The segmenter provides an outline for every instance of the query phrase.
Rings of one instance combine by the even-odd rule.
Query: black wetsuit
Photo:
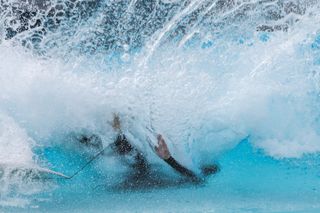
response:
[[[131,145],[128,141],[124,134],[120,134],[112,145],[112,148],[117,154],[122,155],[134,155],[135,162],[132,166],[137,174],[141,176],[145,175],[143,174],[148,174],[149,168],[147,161],[141,152]],[[183,166],[179,163],[172,157],[171,157],[163,161],[165,161],[168,164],[174,169],[182,175],[193,180],[199,180],[199,179],[195,173],[188,169]]]
[[[134,158],[134,162],[131,166],[134,172],[134,176],[137,178],[140,178],[147,175],[149,172],[149,165],[147,161],[141,152],[130,144],[124,134],[118,134],[117,138],[113,144],[112,143],[111,147],[115,153],[116,153],[120,156],[126,156],[130,155]]]
[[[188,178],[189,178],[194,181],[198,181],[199,179],[199,178],[195,173],[183,166],[179,163],[171,156],[169,158],[164,160],[167,164],[168,164],[174,169],[182,175]]]
[[[111,145],[111,150],[119,156],[127,157],[125,158],[132,160],[129,164],[132,171],[130,171],[130,175],[129,179],[135,182],[142,182],[149,177],[150,173],[150,166],[143,153],[140,151],[129,142],[124,134],[119,134],[116,139]],[[178,162],[171,156],[167,159],[163,160],[176,171],[184,177],[185,177],[187,181],[198,182],[202,182],[203,178],[200,177],[193,172],[182,165]],[[88,147],[94,148],[100,150],[103,148],[101,138],[96,135],[86,136],[88,135],[82,135],[78,139],[80,143],[84,144]],[[219,171],[219,166],[215,164],[205,167],[203,167],[202,170],[203,175],[206,176],[213,174]]]

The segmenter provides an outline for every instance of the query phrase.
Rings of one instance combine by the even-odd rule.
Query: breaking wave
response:
[[[125,130],[134,144],[146,152],[151,161],[157,161],[144,141],[150,127],[165,136],[174,155],[191,168],[197,169],[200,165],[218,159],[221,154],[233,148],[244,139],[267,155],[277,159],[290,158],[299,158],[307,154],[317,154],[320,150],[319,94],[320,60],[319,2],[310,0],[263,0],[259,1],[249,0],[201,0],[197,1],[179,0],[157,0],[147,1],[103,0],[97,1],[53,0],[44,2],[35,0],[17,1],[2,0],[0,7],[0,163],[22,164],[48,166],[56,164],[40,154],[50,146],[68,149],[72,141],[67,138],[70,133],[88,131],[100,136],[105,146],[111,143],[115,135],[110,124],[114,112],[119,113]],[[23,175],[16,174],[16,178],[7,178],[6,174],[12,174],[8,169],[0,172],[0,198],[25,194]],[[28,195],[46,189],[45,185],[29,182],[34,190],[28,190]],[[105,169],[106,165],[100,165],[98,169]]]

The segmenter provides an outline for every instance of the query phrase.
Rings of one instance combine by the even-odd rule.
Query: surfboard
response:
[[[157,147],[157,135],[153,129],[149,127],[147,127],[145,128],[149,131],[146,131],[146,140],[152,150],[155,151],[154,148],[156,145]]]
[[[40,167],[36,165],[29,164],[11,163],[0,163],[0,178],[5,174],[5,170],[8,170],[10,173],[10,175],[19,174],[32,178],[37,179],[53,179],[54,177],[58,177],[66,179],[70,179],[70,177],[62,173],[51,170],[51,169]]]

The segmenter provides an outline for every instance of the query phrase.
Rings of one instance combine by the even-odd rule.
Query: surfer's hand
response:
[[[155,146],[155,150],[158,156],[163,159],[165,160],[170,158],[171,156],[171,155],[167,146],[164,139],[163,139],[162,135],[159,134],[157,137],[158,141],[158,146],[159,147]]]
[[[119,115],[115,114],[114,113],[114,117],[113,121],[112,126],[114,129],[114,130],[118,131],[121,130],[121,125]]]

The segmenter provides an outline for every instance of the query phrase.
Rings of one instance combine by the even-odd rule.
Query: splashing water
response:
[[[261,204],[262,200],[250,200],[248,206],[239,205],[234,195],[227,199],[233,186],[240,188],[238,178],[247,177],[243,187],[259,187],[259,176],[250,177],[254,172],[273,173],[272,168],[287,179],[298,176],[291,184],[300,186],[307,179],[306,188],[293,188],[304,193],[310,202],[319,200],[316,169],[320,147],[319,115],[320,37],[319,29],[320,17],[320,4],[315,0],[226,0],[173,0],[132,1],[120,0],[81,1],[73,0],[55,0],[47,1],[29,0],[19,1],[1,0],[0,5],[0,163],[22,164],[45,166],[71,174],[88,157],[70,139],[69,134],[86,131],[99,135],[105,147],[112,142],[115,135],[109,123],[114,112],[119,112],[125,130],[135,145],[145,152],[151,162],[160,163],[144,141],[150,127],[165,135],[173,156],[195,171],[202,165],[218,159],[225,171],[206,187],[194,193],[200,197],[205,194],[206,199],[191,198],[209,204],[208,197],[223,191],[226,195],[218,199],[233,200],[233,208],[244,212],[251,210],[242,208],[258,208],[257,212],[269,209]],[[121,178],[119,165],[105,157],[95,164],[73,184],[60,181],[25,180],[24,174],[9,175],[14,168],[0,169],[0,205],[34,207],[30,198],[40,196],[34,203],[38,203],[49,188],[56,193],[53,199],[65,199],[69,210],[76,209],[71,200],[77,198],[76,192],[85,192],[89,188]],[[129,192],[125,200],[135,199],[137,211],[144,210],[139,205],[148,194],[134,199]],[[285,172],[287,168],[304,169],[308,175],[302,176]],[[289,181],[281,186],[286,198],[294,193],[286,192],[291,186]],[[155,195],[155,199],[163,199],[171,189]],[[275,211],[290,211],[290,208],[280,208],[280,204],[273,204]],[[200,209],[192,204],[194,211],[210,212],[210,206]],[[302,211],[307,207],[291,204],[293,210]],[[182,199],[191,199],[184,190],[179,188]],[[227,212],[222,201],[215,209]],[[267,194],[274,195],[261,185],[261,190]],[[105,199],[112,199],[113,194],[108,192]],[[267,181],[265,185],[278,186],[273,182]],[[239,170],[243,165],[247,170]]]

